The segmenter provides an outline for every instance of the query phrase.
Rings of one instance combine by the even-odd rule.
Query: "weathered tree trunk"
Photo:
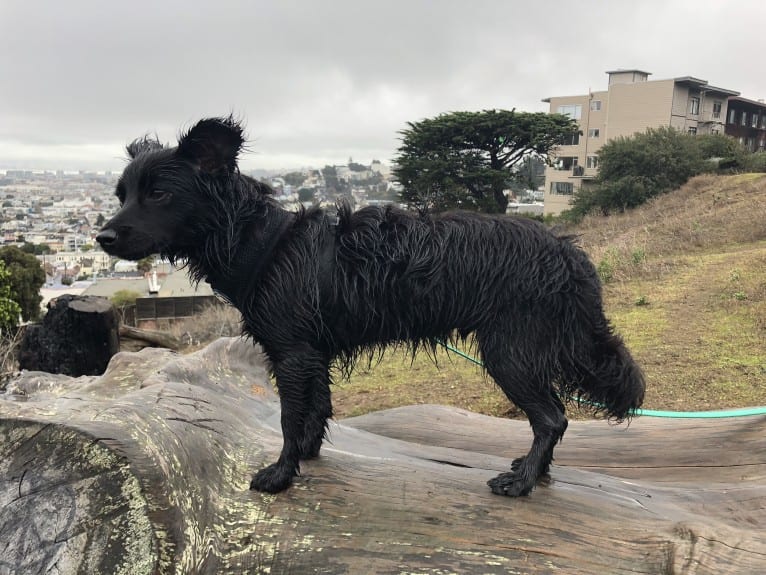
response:
[[[126,338],[135,342],[133,345],[137,347],[136,351],[145,347],[162,347],[173,350],[180,350],[182,346],[181,340],[167,333],[160,331],[141,329],[121,324],[119,327],[119,333],[123,350]]]
[[[19,362],[21,369],[34,370],[74,376],[103,374],[112,356],[119,351],[118,320],[116,310],[106,298],[93,296],[77,296],[66,294],[51,300],[48,304],[48,310],[41,324],[31,325],[27,327],[19,349]]]
[[[190,356],[154,348],[115,356],[104,376],[73,378],[28,372],[13,381],[0,403],[0,575],[38,573],[190,573],[351,574],[420,573],[737,574],[766,572],[766,416],[699,423],[638,419],[626,428],[599,422],[573,422],[558,450],[551,477],[526,498],[513,499],[492,495],[484,483],[528,448],[531,436],[526,422],[495,419],[452,408],[421,406],[389,410],[334,424],[319,459],[302,464],[302,475],[287,492],[271,496],[247,490],[251,472],[276,459],[281,445],[278,405],[259,354],[246,341],[224,338]]]

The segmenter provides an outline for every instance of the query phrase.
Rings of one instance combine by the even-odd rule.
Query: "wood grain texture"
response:
[[[270,386],[262,356],[247,341],[222,339],[187,357],[157,347],[115,356],[104,376],[72,378],[28,371],[13,381],[0,401],[0,573],[246,573],[451,574],[477,573],[710,574],[766,573],[766,417],[710,421],[634,420],[627,428],[600,421],[573,421],[557,453],[551,476],[527,498],[511,499],[492,495],[485,483],[527,450],[532,435],[526,422],[501,420],[441,406],[414,406],[375,413],[334,424],[319,459],[302,464],[302,475],[291,489],[275,496],[248,491],[251,472],[275,460],[281,447],[278,401]]]

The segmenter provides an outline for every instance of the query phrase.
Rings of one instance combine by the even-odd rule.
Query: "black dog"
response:
[[[333,361],[349,370],[360,354],[374,353],[389,344],[405,343],[413,352],[421,346],[433,349],[439,340],[464,339],[472,333],[486,369],[510,400],[527,414],[535,436],[530,452],[513,463],[511,471],[488,481],[493,492],[513,496],[528,494],[553,460],[553,449],[567,428],[563,400],[585,397],[598,404],[594,409],[620,421],[641,405],[644,393],[643,375],[603,315],[599,278],[584,252],[532,220],[459,212],[429,217],[390,207],[367,207],[354,213],[344,204],[331,214],[317,208],[293,213],[280,208],[267,186],[238,173],[237,158],[244,142],[241,126],[231,118],[202,120],[179,139],[178,147],[166,148],[149,139],[137,140],[127,148],[131,159],[115,190],[123,206],[96,238],[108,253],[134,260],[156,253],[186,262],[193,280],[206,280],[242,312],[245,333],[261,344],[270,361],[279,391],[284,445],[278,461],[254,474],[250,488],[275,493],[288,487],[299,470],[299,460],[318,456],[332,408],[329,388]]]

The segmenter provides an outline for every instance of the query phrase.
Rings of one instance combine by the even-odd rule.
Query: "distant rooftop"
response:
[[[652,73],[638,69],[614,69],[616,70],[606,71],[608,75],[621,73],[636,73],[648,76],[653,74]]]
[[[716,87],[708,84],[709,83],[705,80],[689,76],[673,78],[675,82],[681,84],[689,84],[703,91],[712,92],[732,96],[739,96],[740,92]]]
[[[709,92],[723,95],[731,97],[739,96],[741,92],[717,87],[708,84],[707,80],[702,79],[691,76],[682,76],[673,78],[674,82],[681,84],[688,84],[704,92]],[[617,69],[606,71],[610,78],[609,86],[613,85],[612,76],[617,75],[623,76],[632,74],[634,77],[633,82],[629,81],[626,83],[634,83],[637,76],[640,82],[646,81],[648,77],[651,73],[643,70],[625,68],[627,69]],[[552,97],[545,97],[541,101],[549,104]],[[763,104],[763,102],[756,102],[750,101],[754,103]]]
[[[763,99],[759,99],[757,100],[749,99],[738,95],[731,98],[730,99],[734,101],[746,103],[761,107],[766,107],[766,101]]]

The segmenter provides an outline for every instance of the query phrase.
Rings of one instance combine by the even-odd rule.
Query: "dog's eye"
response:
[[[164,190],[157,189],[153,189],[149,196],[151,200],[158,201],[168,199],[171,193]]]

